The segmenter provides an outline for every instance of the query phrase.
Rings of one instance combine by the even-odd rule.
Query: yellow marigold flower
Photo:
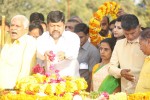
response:
[[[100,42],[101,38],[101,37],[98,36],[100,35],[96,35],[94,34],[99,34],[99,33],[101,29],[100,24],[104,16],[108,15],[112,15],[111,16],[114,20],[116,18],[116,14],[117,14],[120,7],[120,5],[119,5],[115,2],[105,2],[103,5],[99,6],[98,11],[95,12],[97,13],[94,13],[92,18],[91,18],[89,22],[89,26],[90,30],[96,30],[94,31],[89,32],[91,40],[91,43],[95,45],[96,45]],[[95,37],[96,36],[98,37]]]
[[[79,91],[80,90],[84,90],[88,87],[87,83],[84,78],[77,78],[75,81],[77,85]]]
[[[127,100],[127,96],[126,93],[122,92],[118,93],[109,95],[109,100]],[[136,99],[135,98],[135,100],[136,100]]]
[[[50,83],[52,84],[48,84],[47,87],[46,87],[44,92],[47,94],[50,94],[48,95],[56,93],[56,88],[57,84],[55,83]]]
[[[28,84],[26,88],[26,91],[31,91],[35,93],[39,92],[40,88],[40,84]]]
[[[77,88],[77,84],[73,81],[66,81],[66,90],[64,91],[69,92],[74,92],[75,90],[79,90]]]
[[[61,82],[57,84],[59,85],[56,86],[56,95],[58,95],[64,93],[66,88],[66,83],[65,82]]]
[[[72,81],[74,78],[70,76],[66,76],[62,78],[67,81]]]
[[[39,74],[33,74],[33,75],[36,79],[38,82],[39,83],[43,83],[46,78],[46,76],[38,73]]]
[[[47,83],[43,84],[40,84],[40,87],[39,92],[43,92],[44,94],[45,90],[49,84]]]
[[[28,76],[23,78],[19,80],[18,80],[15,88],[18,89],[20,88],[22,84],[29,83],[38,83],[35,77],[33,76]]]
[[[65,93],[63,97],[63,100],[72,100],[73,98],[73,94],[71,93]]]

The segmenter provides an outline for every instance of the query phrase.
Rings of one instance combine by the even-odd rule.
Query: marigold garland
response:
[[[116,16],[120,7],[120,5],[119,5],[115,2],[106,2],[98,8],[98,11],[96,11],[91,19],[90,18],[89,25],[89,29],[90,27],[89,31],[91,42],[92,44],[97,45],[102,39],[102,37],[100,37],[99,33],[101,29],[100,25],[103,17],[107,15],[110,15],[114,20],[116,17],[118,16]]]
[[[62,80],[58,80],[56,76],[55,78],[55,75],[50,75],[52,76],[47,77],[44,75],[38,74],[34,74],[34,75],[23,78],[22,79],[17,81],[16,89],[21,89],[19,90],[23,92],[27,92],[29,91],[33,93],[43,92],[44,93],[48,94],[48,95],[56,93],[56,95],[57,95],[61,94],[65,92],[65,93],[69,92],[73,93],[75,91],[81,91],[86,89],[87,88],[87,84],[85,80],[82,78],[74,78],[70,76],[65,77],[64,76]],[[68,79],[69,77],[69,81]]]

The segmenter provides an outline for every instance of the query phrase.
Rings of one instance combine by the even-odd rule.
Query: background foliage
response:
[[[90,18],[92,17],[94,12],[96,12],[99,6],[105,2],[110,0],[0,0],[4,2],[0,2],[0,15],[5,15],[9,22],[12,17],[13,16],[17,14],[22,14],[28,17],[29,19],[30,14],[34,12],[39,12],[44,14],[46,20],[46,18],[48,13],[52,10],[60,10],[64,12],[66,16],[66,20],[72,16],[77,15],[81,17],[83,21],[83,22],[88,23]],[[118,2],[125,11],[127,13],[132,13],[138,16],[139,20],[143,27],[150,27],[150,0],[143,0],[143,2],[135,7],[133,0],[112,0]],[[70,14],[68,10],[68,9],[70,9]]]

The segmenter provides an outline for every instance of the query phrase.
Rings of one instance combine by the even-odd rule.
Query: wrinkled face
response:
[[[87,35],[82,32],[77,32],[76,34],[79,36],[80,40],[80,46],[83,46],[85,44],[89,37],[89,35]]]
[[[103,42],[99,45],[100,55],[102,60],[110,60],[112,52],[112,51],[108,43],[104,42]]]
[[[124,35],[123,30],[121,26],[121,22],[118,22],[118,20],[115,24],[114,30],[113,28],[114,37],[118,38]]]
[[[18,19],[16,18],[11,21],[10,30],[10,35],[12,40],[14,40],[19,39],[23,34],[24,36],[25,32],[27,32],[27,29],[25,29],[23,23],[21,19]]]
[[[140,38],[139,45],[140,43],[140,48],[145,55],[150,55],[150,39],[144,39]]]
[[[128,30],[123,30],[124,34],[127,39],[127,40],[132,41],[133,41],[133,40],[138,38],[140,34],[140,26],[138,26],[134,29]]]
[[[49,22],[48,25],[48,30],[51,36],[54,40],[58,40],[62,35],[63,32],[65,28],[65,26],[63,22],[60,21],[56,23]]]
[[[38,38],[40,36],[40,32],[39,28],[37,28],[33,29],[33,30],[29,32],[29,35],[33,36],[34,38]]]
[[[68,31],[74,32],[75,25],[77,25],[77,23],[75,22],[67,22],[65,26],[65,30]]]

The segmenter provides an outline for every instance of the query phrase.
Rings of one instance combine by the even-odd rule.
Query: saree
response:
[[[108,68],[107,64],[103,66],[99,65],[101,64],[97,64],[93,67],[92,74],[93,89],[93,91],[105,92],[109,92],[107,93],[112,94],[119,85],[119,79],[114,78],[113,76],[109,75]]]

